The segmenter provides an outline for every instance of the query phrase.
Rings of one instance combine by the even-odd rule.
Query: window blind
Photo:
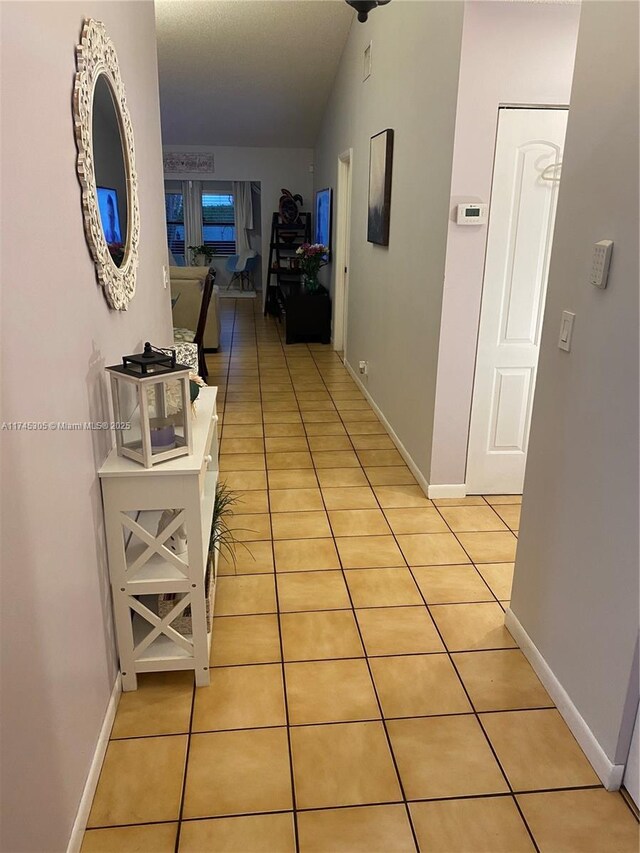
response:
[[[203,237],[205,245],[213,247],[218,255],[235,255],[236,246],[234,199],[232,194],[228,193],[212,192],[204,191],[202,197]]]
[[[184,210],[182,193],[178,192],[167,192],[165,195],[165,203],[167,230],[167,237],[169,249],[175,260],[180,264],[184,264],[185,244]]]

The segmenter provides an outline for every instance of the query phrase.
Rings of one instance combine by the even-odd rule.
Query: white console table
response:
[[[208,685],[210,635],[207,631],[205,578],[218,472],[217,388],[207,387],[200,390],[193,419],[193,453],[149,468],[117,455],[115,447],[99,471],[102,489],[110,576],[123,690],[128,691],[137,689],[137,673],[193,669],[197,686]],[[182,522],[186,526],[187,552],[177,556],[163,544]],[[191,612],[192,634],[181,634],[171,624],[189,605]],[[175,606],[162,619],[158,614],[158,594],[176,593]],[[157,536],[158,521],[164,509],[180,510],[178,517]],[[216,584],[217,556],[211,584]]]

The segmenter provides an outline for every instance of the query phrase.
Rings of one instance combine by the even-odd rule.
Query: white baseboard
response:
[[[67,853],[79,853],[98,782],[119,700],[122,691],[120,674],[118,672],[110,697],[98,738],[95,750],[72,830],[67,849]]]
[[[345,359],[344,364],[350,374],[362,392],[389,434],[401,455],[426,495],[428,495],[429,489],[429,484],[404,446],[380,409],[371,396],[358,375]]]
[[[458,498],[465,497],[467,493],[466,488],[466,484],[430,484],[428,491],[428,496],[430,499],[437,498]]]
[[[505,624],[554,702],[557,708],[606,789],[611,791],[620,789],[624,772],[625,766],[613,764],[609,759],[586,722],[568,694],[551,669],[511,609],[507,609],[505,616]]]

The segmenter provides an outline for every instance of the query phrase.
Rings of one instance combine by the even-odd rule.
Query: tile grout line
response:
[[[425,605],[422,602],[415,604],[391,604],[357,605],[356,610],[362,610],[421,608]],[[350,606],[345,605],[338,607],[323,607],[305,608],[297,610],[283,610],[282,614],[293,615],[315,612],[336,612],[349,610]],[[216,616],[217,619],[227,619],[240,618],[248,616],[267,616],[277,614],[277,610],[256,611],[221,614]],[[339,571],[339,569],[318,569],[295,572],[281,572],[280,576],[313,576],[329,571]],[[435,604],[434,607],[482,604],[492,604],[496,601],[481,600],[472,602],[449,602],[443,605]],[[516,651],[518,647],[498,648],[473,650],[461,649],[455,653],[465,653],[469,651]],[[262,572],[250,574],[226,575],[221,577],[228,578],[242,577],[247,578],[265,576],[271,573]],[[358,571],[375,572],[378,568],[346,569],[346,572]],[[387,570],[398,570],[408,567],[380,567],[382,571]]]
[[[329,523],[332,536],[331,536],[338,559],[344,584],[351,603],[351,613],[359,638],[371,685],[374,692],[380,715],[380,721],[382,724],[389,752],[394,768],[400,792],[402,796],[416,850],[420,851],[415,831],[408,806],[404,788],[385,722],[380,701],[366,653],[366,650],[357,620],[350,591],[344,573],[344,569],[330,523],[322,490],[319,488],[325,514]],[[314,458],[312,453],[310,452],[311,459],[315,476],[319,487],[319,482]],[[297,393],[290,370],[289,374],[293,387],[295,398],[299,405]],[[324,383],[323,377],[318,370],[321,381]],[[308,446],[308,436],[306,433],[306,426],[304,426]],[[315,364],[315,359],[311,353],[312,358]],[[355,721],[346,721],[347,724]],[[284,661],[284,649],[283,651],[283,663]],[[363,658],[355,658],[359,660]]]
[[[337,543],[325,503],[324,494],[321,489],[322,500],[332,533],[333,542],[341,569],[343,579],[351,605],[351,613],[363,651],[365,663],[380,715],[380,721],[382,725],[388,749],[394,768],[406,815],[416,849],[419,853],[420,847],[404,785],[388,728],[377,686],[369,659],[369,657],[357,616],[341,555]],[[345,426],[339,411],[338,416],[342,425],[346,432]],[[320,375],[327,392],[329,390],[321,373]],[[348,438],[355,452],[351,438],[347,433]],[[364,471],[361,465],[360,469]]]
[[[453,653],[449,648],[432,613],[431,608],[417,582],[412,568],[407,562],[407,566],[417,586],[431,620],[439,636],[448,657],[450,663],[454,670],[459,682],[463,689],[480,729],[509,790],[513,804],[519,813],[536,851],[539,853],[539,847],[533,834],[516,799],[511,783],[492,743],[482,723],[478,712],[458,669],[453,657]],[[444,522],[449,527],[445,517],[440,514],[438,506],[436,507]],[[460,543],[467,556],[471,559],[464,546]],[[400,544],[396,541],[397,545],[401,552]],[[475,564],[471,563],[476,571]]]
[[[193,724],[197,688],[194,677],[187,743],[184,771],[180,803],[174,853],[179,853],[183,818],[188,776]],[[211,628],[211,643],[213,643],[213,625],[214,613],[210,612]],[[231,333],[231,342],[232,344],[235,325],[235,307],[234,310],[234,316]],[[208,668],[210,673],[211,669],[210,656],[209,652]],[[223,424],[221,432],[221,437],[224,430],[224,412],[223,414]],[[225,385],[225,405],[226,403],[226,383]],[[228,370],[227,372],[227,381],[228,379]]]
[[[427,719],[454,716],[474,716],[476,711],[471,710],[429,714],[387,715],[383,718],[392,721],[411,719]],[[249,731],[257,729],[271,729],[284,728],[286,724],[264,724],[259,725],[220,728],[200,729],[190,732],[194,734],[204,734]],[[359,719],[349,720],[334,720],[306,723],[292,723],[290,728],[312,728],[318,726],[340,725],[353,722],[361,723],[368,722],[379,722],[383,717],[364,717]],[[160,737],[167,738],[188,736],[189,730],[159,735],[154,734],[126,736],[114,739],[115,742],[150,739]],[[549,706],[539,706],[525,709],[513,709],[481,711],[477,713],[488,715],[503,713],[508,714],[517,713],[521,710],[534,711],[554,710]],[[361,656],[346,658],[325,658],[308,661],[286,661],[291,664],[354,661],[363,660]],[[279,661],[261,663],[247,664],[247,666],[277,666]],[[602,785],[596,786],[575,786],[579,787],[602,787]],[[404,655],[394,655],[391,657],[401,657]],[[220,669],[225,667],[216,667]]]
[[[442,640],[448,653],[450,662],[465,692],[473,710],[478,724],[508,786],[511,793],[512,801],[522,820],[535,849],[540,853],[538,844],[533,832],[515,795],[512,785],[483,724],[481,718],[462,678],[459,669],[453,656],[441,635]],[[432,614],[429,606],[423,596],[429,614],[440,635],[440,630]],[[448,523],[446,517],[440,512],[440,508],[436,506],[437,511],[451,532],[455,534]],[[488,585],[475,565],[472,561],[475,570],[493,594],[493,590]],[[457,540],[471,561],[471,556],[457,536]],[[501,606],[499,600],[497,605]],[[413,575],[411,567],[409,569]]]
[[[464,691],[471,708],[474,716],[481,730],[498,766],[511,795],[512,800],[522,819],[536,851],[540,853],[539,848],[531,830],[514,795],[512,786],[491,742],[484,728],[481,723],[480,719],[466,687],[453,660],[452,655],[431,612],[430,608],[422,591],[418,585],[412,570],[397,539],[395,532],[391,528],[391,534],[399,551],[403,558],[426,608],[432,623],[448,656],[448,658]],[[420,849],[418,844],[417,837],[413,828],[413,822],[411,821],[412,830],[414,833],[414,839],[418,850]],[[384,513],[380,504],[377,493],[372,489],[380,510]],[[389,745],[393,755],[393,750],[390,738],[387,731],[387,736],[389,741]],[[377,696],[377,690],[375,686],[375,681],[371,672],[371,677],[374,684],[374,688]],[[338,414],[344,427],[344,422],[340,413]],[[407,804],[407,811],[410,817],[410,811]],[[354,611],[354,617],[357,623],[357,617]],[[385,732],[387,730],[386,723],[385,725]],[[380,705],[380,710],[382,714],[382,708]],[[443,519],[446,524],[446,519]],[[404,789],[402,789],[403,793],[404,796]]]
[[[512,795],[508,791],[499,793],[485,793],[455,796],[424,798],[416,798],[409,801],[411,803],[436,803],[460,800],[502,799],[511,799]],[[219,820],[257,816],[266,816],[276,814],[291,814],[291,809],[280,809],[272,811],[245,812],[217,815],[201,816],[182,819],[186,823],[196,823],[200,821]],[[351,804],[298,808],[299,813],[309,812],[367,808],[379,806],[401,805],[400,801],[385,801],[377,803]],[[515,796],[550,793],[567,792],[578,792],[588,790],[603,790],[603,785],[591,785],[587,786],[570,786],[558,788],[537,789],[517,791]],[[177,823],[175,819],[169,820],[147,821],[143,823],[117,824],[109,824],[92,827],[90,831],[97,830],[146,826],[159,826]]]
[[[441,650],[429,652],[413,652],[403,653],[368,655],[374,659],[385,659],[391,657],[411,657],[444,654]],[[246,666],[265,666],[277,664],[278,661],[261,661],[249,663],[233,664],[225,663],[211,666],[215,669],[228,668],[234,668]],[[486,651],[504,651],[508,652],[519,651],[515,648],[511,649],[493,648],[492,649],[472,650],[465,650],[461,652],[454,652],[454,654],[473,654]],[[328,660],[332,661],[347,660],[356,660],[360,658],[353,656],[349,656],[342,658],[324,658],[319,660]],[[295,663],[310,663],[317,662],[318,658],[296,660]],[[248,614],[248,616],[234,617],[228,618],[249,618],[254,615],[262,616],[266,615],[271,616],[278,615],[275,613],[268,614]],[[301,611],[301,613],[328,612],[337,612],[339,611]],[[497,713],[503,711],[483,711],[479,713]],[[350,611],[353,608],[344,608],[340,612]],[[421,608],[425,605],[415,605],[409,607]],[[367,609],[388,609],[383,607]],[[527,709],[510,709],[511,711],[516,710],[529,710]],[[365,608],[356,608],[357,611]],[[555,708],[555,706],[547,706],[551,708]],[[337,569],[334,571],[341,571]]]
[[[282,680],[283,699],[284,705],[288,753],[291,791],[292,817],[293,822],[295,850],[300,851],[298,822],[297,795],[293,759],[293,754],[287,686],[287,680],[285,663],[278,587],[276,571],[276,558],[271,519],[271,502],[269,484],[269,475],[267,467],[266,444],[266,439],[263,444],[265,456],[265,473],[267,488],[267,505],[269,512],[269,528],[271,532],[271,548],[273,564],[273,581],[277,615],[278,634],[280,651],[280,668]],[[255,323],[255,310],[253,320],[256,345],[256,355],[258,367],[258,382],[260,398],[261,419],[264,438],[264,411],[262,397],[262,384],[260,380],[260,358]]]
[[[192,727],[195,704],[196,686],[194,677],[194,682],[192,688],[192,694],[189,725],[187,735],[187,739],[183,777],[182,781],[180,802],[177,819],[177,827],[174,853],[178,853],[180,844],[181,830],[186,792],[191,742]]]

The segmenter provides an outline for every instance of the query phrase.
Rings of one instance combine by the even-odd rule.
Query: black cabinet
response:
[[[302,342],[317,342],[326,344],[330,343],[331,335],[331,299],[328,291],[322,286],[314,292],[307,291],[299,284],[288,284],[281,282],[278,287],[278,300],[281,316],[285,329],[285,339],[287,344]]]

